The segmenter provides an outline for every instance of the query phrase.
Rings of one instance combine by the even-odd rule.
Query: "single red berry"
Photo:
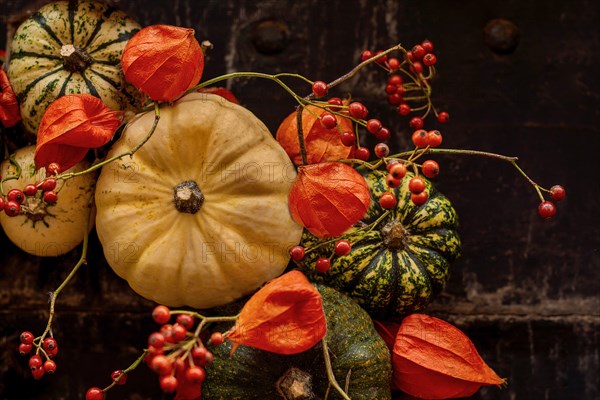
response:
[[[411,108],[407,103],[403,103],[398,106],[398,113],[402,116],[406,116],[411,113]]]
[[[356,148],[354,157],[357,159],[364,161],[366,161],[369,159],[370,155],[370,151],[365,147],[361,147],[357,149]]]
[[[393,193],[389,192],[385,192],[379,197],[379,202],[382,208],[387,209],[391,209],[395,207],[397,202],[396,197]]]
[[[422,129],[424,125],[423,119],[420,117],[413,117],[409,122],[409,126],[414,129]]]
[[[8,202],[12,201],[18,203],[18,204],[22,204],[25,198],[25,195],[22,190],[18,189],[12,189],[8,191],[6,198]]]
[[[439,166],[437,162],[433,160],[426,160],[422,165],[422,173],[428,178],[432,178],[436,177],[439,173]]]
[[[376,60],[376,63],[381,64],[385,64],[388,60],[388,56],[387,54],[380,57]],[[383,50],[377,50],[375,54],[376,56],[381,54],[382,52],[383,54]]]
[[[86,393],[85,400],[104,400],[105,398],[105,394],[102,390],[102,389],[95,387],[91,387]]]
[[[164,350],[161,346],[160,348],[152,346],[149,346],[148,351],[149,351],[148,358],[145,360],[147,361],[149,366],[151,365],[149,363],[153,357],[160,354],[164,354]]]
[[[207,354],[210,352],[203,346],[197,346],[192,349],[191,354],[193,359],[195,363],[202,365],[206,365],[205,364],[207,358]]]
[[[6,201],[4,198],[5,197],[0,196],[0,211],[3,211],[5,209]]]
[[[437,60],[435,55],[433,53],[429,53],[424,56],[422,61],[425,66],[431,66],[435,64]]]
[[[346,240],[339,240],[335,243],[334,247],[334,251],[337,256],[344,256],[350,253],[352,248],[351,243]]]
[[[368,110],[362,103],[358,102],[353,102],[349,104],[348,109],[350,116],[356,119],[364,119],[366,118],[368,114]]]
[[[207,366],[212,364],[214,360],[214,355],[212,352],[208,351],[207,352],[204,361],[199,363],[202,366]]]
[[[555,185],[550,188],[550,193],[551,199],[557,202],[561,201],[565,198],[566,194],[566,191],[564,187],[560,185]]]
[[[291,258],[295,261],[300,261],[304,258],[305,254],[305,250],[303,246],[298,245],[293,247],[290,250],[290,254]]]
[[[36,185],[34,184],[28,184],[24,187],[23,191],[25,195],[30,197],[35,195],[37,193],[38,189]]]
[[[426,53],[431,53],[434,49],[433,43],[429,40],[427,39],[421,43],[421,45]]]
[[[121,370],[116,370],[111,373],[111,378],[113,381],[117,381],[116,383],[119,385],[123,385],[126,384],[127,376],[127,374],[122,373],[125,371]]]
[[[417,129],[412,135],[412,141],[414,145],[418,148],[422,148],[426,147],[428,143],[427,138],[427,131],[426,131],[422,129]]]
[[[52,176],[57,175],[60,171],[61,169],[59,164],[57,163],[50,163],[46,169],[46,173],[48,176]]]
[[[320,117],[320,122],[323,127],[327,129],[331,129],[335,128],[337,124],[337,120],[335,116],[331,113],[325,112]]]
[[[398,59],[393,57],[390,57],[388,60],[387,64],[389,68],[391,71],[395,71],[399,69],[400,63]]]
[[[388,187],[392,188],[396,188],[400,186],[401,182],[401,180],[400,179],[396,179],[392,174],[388,174],[386,177],[386,183]]]
[[[204,369],[200,367],[190,367],[186,372],[186,379],[191,382],[198,384],[201,384],[204,380],[206,376],[206,373]]]
[[[172,324],[166,323],[168,324],[163,324],[160,329],[160,333],[164,336],[166,342],[169,343],[175,343],[176,341],[174,337],[173,326]]]
[[[46,337],[42,343],[42,347],[46,352],[49,357],[55,357],[58,353],[58,346],[57,342],[54,338],[50,337]]]
[[[52,178],[46,178],[41,184],[41,186],[42,190],[47,191],[51,191],[55,189],[57,185],[57,183],[56,179]]]
[[[312,86],[312,91],[317,98],[318,98],[322,97],[326,95],[328,91],[328,86],[326,82],[322,81],[315,81]]]
[[[24,344],[32,344],[34,340],[34,336],[31,332],[27,331],[25,331],[20,334],[20,342]]]
[[[389,173],[394,164],[400,163],[398,162],[400,161],[396,159],[391,159],[387,161],[386,165],[386,169]]]
[[[398,86],[391,84],[387,84],[384,90],[389,95],[395,94],[397,92]]]
[[[391,75],[388,79],[388,84],[392,85],[397,86],[401,85],[403,82],[402,76],[400,75],[394,74],[396,75]]]
[[[373,55],[372,51],[368,50],[363,50],[361,54],[361,61],[365,61],[373,57]]]
[[[323,273],[327,272],[330,269],[331,265],[331,260],[328,258],[322,257],[317,259],[315,267],[318,272]]]
[[[421,177],[417,176],[414,177],[410,179],[408,187],[410,192],[414,194],[418,194],[424,191],[426,187],[426,183]]]
[[[44,191],[43,198],[44,202],[49,204],[53,204],[57,202],[58,198],[58,194],[54,191],[53,190],[45,192]]]
[[[55,339],[51,337],[48,337],[43,340],[42,347],[45,351],[50,351],[54,350],[57,346],[57,343]]]
[[[375,145],[374,150],[375,155],[379,158],[383,158],[387,156],[389,154],[390,150],[388,145],[384,143],[379,143]]]
[[[426,53],[425,49],[421,46],[423,45],[415,45],[411,50],[412,55],[413,57],[413,61],[417,61],[422,59]]]
[[[411,51],[407,51],[406,54],[406,59],[411,60],[409,61],[413,61],[414,57]]]
[[[411,201],[417,206],[424,205],[428,198],[428,196],[427,192],[423,191],[423,192],[417,194],[415,193],[411,193]]]
[[[366,124],[366,128],[368,132],[374,134],[378,132],[382,127],[382,124],[380,120],[376,119],[369,119]]]
[[[407,172],[407,168],[405,164],[401,162],[399,162],[394,164],[390,167],[389,172],[394,178],[398,180],[402,180],[406,174]]]
[[[376,138],[381,141],[387,141],[391,136],[391,134],[388,128],[382,127],[375,135]]]
[[[31,344],[20,343],[18,347],[19,354],[24,356],[25,355],[29,354],[32,351],[33,345]]]
[[[169,321],[171,316],[169,308],[163,305],[158,305],[153,309],[152,313],[152,317],[156,323],[160,324],[164,324],[168,322]]]
[[[333,97],[335,98],[330,98],[327,102],[329,105],[329,109],[332,111],[336,112],[340,111],[343,105],[343,101],[339,98],[337,97]]]
[[[438,147],[442,142],[442,135],[440,131],[436,130],[432,130],[428,132],[427,133],[427,145],[431,147]]]
[[[165,337],[159,332],[153,332],[148,338],[148,345],[157,349],[159,349],[163,347],[165,343]]]
[[[178,384],[178,380],[174,377],[176,376],[169,375],[165,376],[161,376],[159,379],[159,385],[162,391],[166,393],[174,393],[177,389]]]
[[[176,319],[176,322],[180,325],[184,327],[188,330],[192,329],[194,325],[195,321],[193,316],[189,314],[179,314]]]
[[[172,332],[172,336],[174,343],[178,343],[184,340],[187,336],[187,330],[184,326],[179,324],[180,323],[175,323],[173,326]]]
[[[538,207],[538,214],[544,219],[549,219],[555,216],[556,212],[556,207],[553,202],[547,201],[543,201]]]
[[[151,362],[151,369],[156,373],[161,376],[170,374],[173,369],[173,362],[164,355],[156,355]]]
[[[52,360],[46,360],[43,365],[43,369],[45,373],[52,374],[56,371],[57,366],[55,362]]]
[[[423,71],[423,65],[421,62],[417,61],[418,62],[414,62],[413,65],[410,66],[409,70],[415,74],[421,74]]]
[[[439,113],[438,112],[437,118],[438,122],[443,123],[448,123],[449,121],[449,113],[444,111]]]
[[[356,143],[356,138],[354,133],[349,131],[346,131],[341,133],[340,137],[341,141],[344,146],[349,147],[354,146]]]
[[[32,356],[29,359],[28,364],[30,368],[38,368],[42,367],[43,363],[42,358],[38,355],[37,354]]]
[[[210,337],[210,343],[213,345],[218,346],[224,343],[224,337],[222,333],[220,332],[213,332]]]
[[[403,99],[403,97],[401,93],[396,92],[396,93],[389,95],[388,96],[388,103],[393,106],[397,106],[402,103]]]
[[[38,367],[36,368],[32,368],[31,371],[32,375],[34,379],[39,380],[44,376],[45,371],[43,367]]]
[[[187,368],[186,361],[188,365],[190,360],[186,357],[184,360],[182,357],[179,357],[175,359],[174,364],[174,373],[176,376],[182,374],[184,374]]]

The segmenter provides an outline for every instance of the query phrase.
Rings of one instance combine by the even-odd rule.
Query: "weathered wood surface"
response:
[[[364,48],[381,49],[400,42],[408,47],[427,37],[434,42],[439,62],[433,97],[438,106],[451,112],[451,124],[443,128],[445,147],[481,149],[520,157],[522,168],[542,185],[563,184],[569,192],[554,221],[541,221],[536,214],[538,199],[531,188],[510,165],[487,159],[438,157],[442,170],[437,186],[452,200],[460,215],[464,255],[456,264],[447,289],[429,311],[458,325],[471,337],[487,362],[510,383],[506,389],[485,388],[474,399],[600,399],[599,374],[600,278],[598,217],[600,186],[595,164],[600,146],[598,65],[600,58],[598,29],[599,5],[586,0],[520,1],[516,0],[399,2],[394,0],[317,2],[265,1],[172,1],[136,0],[116,3],[144,24],[163,23],[194,27],[199,39],[209,39],[216,47],[208,55],[205,78],[232,71],[297,72],[315,79],[331,80],[350,69]],[[93,239],[89,264],[59,299],[55,329],[61,348],[56,376],[37,382],[30,379],[25,360],[17,355],[18,333],[26,328],[39,333],[45,324],[48,292],[57,286],[77,259],[77,251],[55,260],[27,256],[1,235],[0,240],[0,399],[78,399],[88,386],[108,384],[110,371],[124,367],[135,358],[154,326],[147,315],[153,304],[136,296],[107,266],[97,241]],[[274,131],[294,102],[271,82],[243,80],[227,82],[229,88]],[[375,67],[344,84],[338,93],[350,91],[397,133],[396,148],[407,148],[410,138],[405,121],[383,102],[383,75]],[[518,26],[521,38],[513,54],[498,54],[484,43],[484,26],[494,18],[506,18]],[[111,392],[109,398],[162,399],[155,377],[144,367],[130,377],[128,384]],[[0,0],[0,43],[4,43],[7,19],[24,8],[26,2]],[[285,28],[284,40],[265,28]]]

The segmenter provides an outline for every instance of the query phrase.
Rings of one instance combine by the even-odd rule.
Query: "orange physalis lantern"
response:
[[[165,25],[153,25],[142,29],[131,38],[125,47],[121,58],[121,62],[126,79],[134,85],[137,89],[146,94],[153,100],[170,102],[177,99],[199,82],[204,68],[204,56],[200,45],[194,36],[194,29]]]
[[[321,295],[300,271],[291,271],[269,282],[251,297],[244,306],[236,323],[226,338],[234,343],[234,348],[241,344],[280,354],[295,354],[306,351],[316,345],[326,335],[326,324]]]
[[[355,146],[347,147],[341,142],[341,133],[347,131],[353,132],[352,121],[346,118],[336,116],[337,126],[330,128],[326,128],[319,120],[320,116],[327,111],[314,106],[308,105],[302,112],[302,127],[306,149],[307,163],[311,164],[328,161],[336,161],[342,159],[352,158],[355,150]],[[277,140],[295,164],[300,165],[302,161],[299,146],[297,123],[297,113],[294,111],[283,120],[278,129],[276,135]]]
[[[345,164],[337,162],[327,162],[323,163],[306,165],[298,167],[298,175],[291,188],[288,199],[289,206],[293,219],[308,230],[314,235],[321,238],[339,236],[364,217],[369,207],[371,199],[369,188],[363,176],[353,168]]]
[[[19,107],[15,94],[11,86],[6,72],[0,67],[0,123],[7,128],[11,127],[17,124],[21,119]]]
[[[37,137],[35,156],[36,168],[47,167],[52,163],[56,163],[61,167],[59,172],[69,169],[83,159],[89,149],[101,147],[110,141],[121,122],[116,113],[105,106],[99,98],[86,94],[76,94],[61,97],[53,102],[46,110],[41,121]]]
[[[465,334],[452,325],[439,319],[420,314],[413,314],[403,320],[397,334],[392,354],[393,374],[393,385],[407,394],[420,398],[429,399],[442,399],[468,397],[475,393],[482,385],[501,385],[505,383],[482,359],[473,344]]]

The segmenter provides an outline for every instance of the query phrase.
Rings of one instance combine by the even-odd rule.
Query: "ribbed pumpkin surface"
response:
[[[392,189],[398,200],[397,206],[370,231],[363,227],[381,218],[385,210],[379,205],[378,198],[382,193],[390,190],[385,181],[385,174],[379,170],[364,174],[372,194],[371,205],[364,219],[340,238],[348,240],[354,245],[351,253],[345,256],[333,257],[331,269],[325,273],[318,273],[315,269],[315,263],[318,257],[332,257],[335,240],[310,251],[298,266],[312,280],[325,283],[351,296],[375,318],[397,319],[404,315],[423,309],[445,285],[449,274],[449,265],[460,255],[460,240],[457,233],[458,217],[449,200],[441,194],[428,181],[426,190],[430,197],[423,206],[416,206],[411,202],[408,187],[411,174],[406,176],[399,188]],[[308,249],[324,242],[305,231],[302,243]]]
[[[135,34],[140,28],[139,24],[122,12],[113,7],[93,1],[57,1],[44,6],[37,11],[18,28],[11,43],[11,52],[8,73],[11,83],[19,101],[24,125],[30,131],[36,134],[43,112],[53,100],[66,94],[85,93],[101,98],[108,107],[114,110],[134,109],[139,100],[137,93],[133,88],[126,84],[120,66],[120,57],[127,40]],[[73,55],[74,48],[77,54]]]
[[[372,321],[366,312],[348,297],[333,289],[320,285],[316,285],[323,298],[323,307],[327,323],[327,338],[334,373],[338,382],[343,388],[349,372],[349,386],[348,395],[354,400],[384,400],[391,399],[390,386],[391,364],[389,352],[385,344],[374,329]],[[202,396],[204,400],[279,400],[283,398],[277,391],[277,381],[293,367],[311,376],[312,390],[315,399],[322,399],[327,390],[328,382],[324,361],[322,345],[320,344],[305,352],[295,355],[280,355],[245,346],[239,346],[230,358],[231,344],[228,340],[224,344],[210,349],[215,356],[213,364],[206,367],[207,377],[203,385]],[[330,388],[328,399],[342,399],[334,389]],[[214,329],[225,331],[231,325],[221,325]],[[290,340],[294,340],[294,333],[290,331]]]

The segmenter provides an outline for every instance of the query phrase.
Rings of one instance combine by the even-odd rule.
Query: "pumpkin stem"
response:
[[[21,206],[21,211],[24,216],[33,223],[34,227],[37,222],[41,221],[48,227],[48,223],[44,220],[46,216],[54,216],[48,212],[47,208],[47,204],[41,198],[33,197],[27,197],[24,202]]]
[[[87,52],[80,48],[76,47],[71,44],[68,44],[61,47],[60,53],[63,58],[63,62],[65,69],[71,72],[80,72],[84,70],[92,63],[92,59]]]
[[[381,233],[383,238],[384,245],[390,249],[397,250],[403,249],[405,246],[405,239],[407,232],[406,230],[400,222],[393,220],[388,223],[381,229]]]
[[[286,400],[306,400],[314,398],[314,394],[312,391],[311,375],[310,374],[295,367],[290,367],[285,373],[276,383],[276,388],[279,395]]]
[[[199,211],[205,199],[199,187],[195,181],[189,180],[176,185],[174,189],[174,198],[175,208],[180,212],[184,212],[194,214]]]

